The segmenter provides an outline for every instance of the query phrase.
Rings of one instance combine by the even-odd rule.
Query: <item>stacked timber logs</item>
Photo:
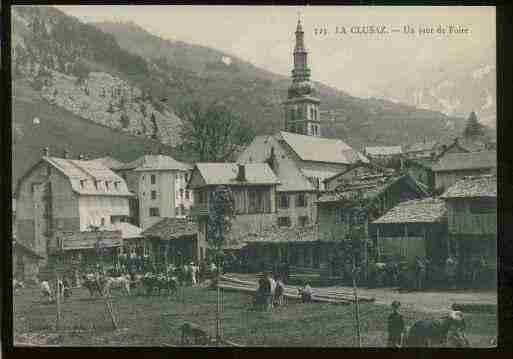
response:
[[[313,290],[313,302],[320,302],[338,304],[351,304],[354,300],[354,294],[352,290],[344,290],[340,289],[336,290],[320,289],[318,288]],[[228,276],[222,275],[220,279],[219,286],[225,290],[231,290],[252,293],[256,292],[258,285],[256,282],[243,280]],[[300,296],[296,286],[285,286],[284,296],[289,299],[300,300]],[[359,302],[373,302],[374,298],[362,296],[358,297]]]

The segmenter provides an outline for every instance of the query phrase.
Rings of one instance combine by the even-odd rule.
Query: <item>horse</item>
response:
[[[414,323],[412,327],[409,329],[405,343],[407,347],[429,347],[435,345],[442,346],[447,345],[448,339],[448,335],[450,330],[462,331],[455,336],[456,340],[461,340],[465,345],[468,344],[462,332],[465,327],[465,323],[463,317],[463,313],[459,311],[451,311],[448,315],[438,319],[430,319],[420,320]]]
[[[105,293],[110,296],[111,294],[111,289],[116,288],[121,288],[127,294],[125,295],[130,295],[130,283],[131,283],[130,279],[128,275],[121,275],[123,276],[115,277],[106,277],[105,289]]]

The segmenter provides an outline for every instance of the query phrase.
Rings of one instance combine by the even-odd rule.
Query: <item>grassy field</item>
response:
[[[24,289],[14,297],[14,327],[15,343],[22,344],[30,336],[52,335],[47,344],[74,346],[84,345],[105,346],[161,346],[167,344],[178,345],[180,338],[179,326],[186,320],[199,324],[214,336],[215,324],[216,292],[205,288],[185,288],[182,298],[169,298],[165,296],[148,297],[143,295],[124,296],[120,293],[113,298],[115,309],[118,313],[119,331],[112,331],[103,299],[89,299],[89,294],[83,289],[74,290],[73,297],[63,304],[63,329],[60,334],[55,334],[55,305],[42,304],[39,300],[39,291],[35,289]],[[271,312],[259,312],[249,311],[251,297],[237,292],[224,292],[224,308],[222,325],[225,338],[242,345],[257,346],[350,347],[356,345],[354,335],[353,305],[346,305],[289,303],[285,308],[278,308]],[[386,319],[390,308],[375,304],[360,304],[362,342],[363,346],[382,347],[386,342]],[[488,346],[491,338],[496,336],[496,314],[472,314],[466,315],[468,323],[467,336],[473,346]],[[412,325],[416,319],[433,317],[432,314],[404,310],[406,325]]]

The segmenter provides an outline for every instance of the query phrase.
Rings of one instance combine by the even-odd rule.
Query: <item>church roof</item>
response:
[[[360,153],[354,150],[348,145],[340,139],[334,139],[312,136],[297,134],[289,132],[280,131],[278,135],[298,156],[302,160],[307,161],[339,163],[340,164],[352,164],[359,161],[368,162],[368,159]]]

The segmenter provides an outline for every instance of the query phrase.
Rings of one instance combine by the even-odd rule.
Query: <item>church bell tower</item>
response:
[[[293,54],[294,66],[292,73],[292,83],[288,90],[288,99],[283,103],[285,116],[285,131],[306,135],[315,136],[321,136],[321,129],[319,115],[319,108],[320,100],[316,97],[317,93],[314,85],[310,80],[310,70],[308,66],[308,53],[305,48],[304,43],[304,33],[302,27],[301,20],[298,18],[297,28],[295,34],[296,40]]]

